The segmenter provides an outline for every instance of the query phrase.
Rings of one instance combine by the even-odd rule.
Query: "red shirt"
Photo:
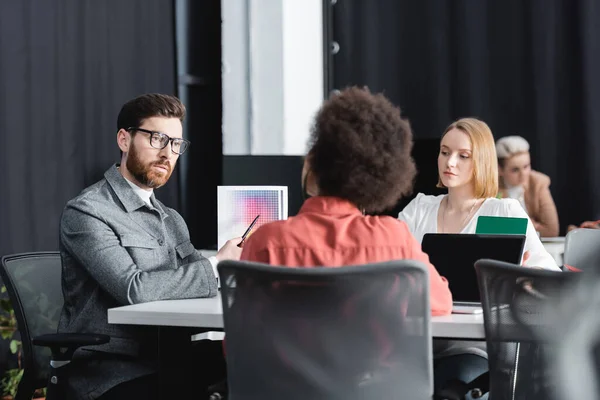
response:
[[[441,277],[408,229],[405,223],[388,216],[363,216],[359,209],[351,203],[340,198],[319,196],[306,200],[297,216],[263,225],[252,234],[245,242],[241,259],[281,266],[300,267],[337,267],[404,259],[410,259],[420,261],[429,267],[431,306],[432,316],[451,314],[452,306],[452,299],[447,280]]]

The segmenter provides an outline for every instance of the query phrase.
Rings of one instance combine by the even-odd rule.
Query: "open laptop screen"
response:
[[[423,239],[422,246],[423,251],[428,254],[430,261],[441,275],[447,278],[454,301],[459,302],[480,302],[480,297],[474,263],[481,259],[492,259],[520,265],[525,239],[525,235],[490,235],[468,234],[435,234],[425,234]]]

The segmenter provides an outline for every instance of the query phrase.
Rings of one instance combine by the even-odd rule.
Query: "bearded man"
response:
[[[160,94],[145,94],[127,102],[122,108],[117,119],[117,143],[121,151],[121,162],[107,169],[103,179],[84,190],[66,205],[60,221],[60,250],[62,262],[62,286],[64,301],[58,331],[72,333],[85,332],[110,335],[110,343],[82,348],[75,353],[69,375],[69,398],[84,399],[156,398],[158,328],[132,325],[109,325],[107,319],[107,310],[113,307],[160,300],[211,297],[218,294],[216,264],[225,259],[238,260],[241,254],[240,239],[232,239],[223,246],[214,258],[206,259],[192,245],[186,223],[179,214],[156,199],[152,191],[168,182],[179,157],[189,148],[190,142],[182,137],[185,107],[176,97]]]

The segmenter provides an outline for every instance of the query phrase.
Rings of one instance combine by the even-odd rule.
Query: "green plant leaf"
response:
[[[24,370],[20,369],[11,369],[6,371],[5,375],[1,382],[3,395],[7,395],[16,396],[17,391],[19,383],[23,375]]]
[[[20,344],[21,346],[21,341],[15,340],[11,340],[10,345],[10,349],[12,353],[12,354],[16,354],[19,350]]]
[[[0,300],[0,308],[4,311],[8,313],[9,313],[13,312],[13,308],[11,302],[8,300]]]
[[[14,333],[14,331],[5,330],[1,330],[3,331],[0,331],[0,337],[4,340],[6,340],[11,339]]]

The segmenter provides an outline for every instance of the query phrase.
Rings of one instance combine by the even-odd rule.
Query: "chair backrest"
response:
[[[600,270],[600,229],[574,229],[567,234],[565,239],[564,264],[572,266],[584,271],[588,271],[592,269]]]
[[[561,302],[550,305],[559,316],[561,323],[555,325],[555,332],[563,337],[562,341],[558,343],[553,366],[557,388],[555,400],[584,398],[591,400],[600,399],[600,354],[598,350],[598,339],[600,335],[600,314],[598,310],[600,306],[600,274],[593,271],[579,282],[573,295]]]
[[[480,260],[475,264],[482,301],[490,374],[490,393],[495,400],[524,400],[549,399],[555,391],[555,381],[550,370],[551,361],[556,344],[562,340],[561,335],[553,335],[553,328],[558,321],[557,316],[548,305],[559,301],[572,293],[574,283],[583,275],[552,271],[540,270],[492,260]]]
[[[61,285],[61,260],[59,252],[39,252],[3,256],[0,274],[5,285],[15,313],[23,347],[23,354],[22,361],[25,372],[23,379],[31,380],[33,387],[38,388],[46,386],[50,365],[50,349],[32,345],[32,338],[41,334],[56,333],[63,302],[63,297]]]
[[[227,261],[219,264],[226,340],[229,395],[232,400],[269,398],[302,399],[342,399],[347,400],[373,398],[420,399],[432,398],[432,368],[428,271],[424,265],[414,261],[399,261],[335,268],[301,268],[279,267],[254,263]]]

